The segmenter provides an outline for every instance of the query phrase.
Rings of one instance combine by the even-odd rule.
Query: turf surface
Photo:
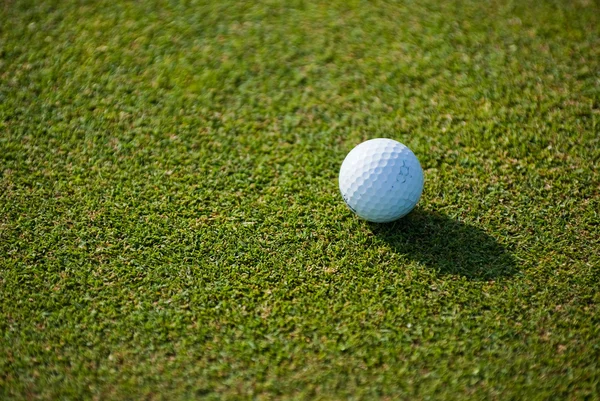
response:
[[[209,400],[334,399],[600,399],[600,3],[594,0],[448,1],[38,1],[6,0],[0,4],[0,399],[205,399]],[[337,191],[337,172],[346,153],[362,140],[388,136],[411,146],[425,168],[426,188],[418,208],[405,219],[389,225],[368,224],[351,215]]]

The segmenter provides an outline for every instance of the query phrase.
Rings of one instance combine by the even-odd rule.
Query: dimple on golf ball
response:
[[[339,175],[339,186],[342,196],[348,207],[360,217],[371,222],[381,223],[394,221],[406,215],[415,207],[422,193],[424,181],[423,171],[417,158],[411,150],[401,143],[391,139],[377,138],[361,143],[349,152],[342,164]]]

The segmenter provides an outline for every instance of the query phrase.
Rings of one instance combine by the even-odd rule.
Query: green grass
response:
[[[600,398],[600,5],[595,0],[445,1],[46,1],[4,0],[0,5],[0,399],[331,400],[415,399],[578,400]],[[418,208],[405,219],[386,225],[369,224],[355,217],[344,205],[337,188],[337,171],[347,152],[363,140],[384,136],[404,142],[418,155],[425,172],[425,190]]]

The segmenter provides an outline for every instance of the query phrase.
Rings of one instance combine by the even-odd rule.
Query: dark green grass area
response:
[[[416,399],[579,400],[600,398],[600,5],[594,0],[516,1],[33,1],[0,1],[0,399],[331,400]],[[337,174],[344,156],[358,143],[374,137],[390,137],[405,143],[418,155],[425,172],[425,190],[418,208],[406,218],[389,225],[370,224],[353,216],[337,191]]]

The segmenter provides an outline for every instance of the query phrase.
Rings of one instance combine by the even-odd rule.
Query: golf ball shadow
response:
[[[407,216],[393,223],[387,224],[368,223],[375,235],[390,245],[395,251],[436,270],[439,274],[460,275],[472,280],[489,280],[517,273],[516,260],[506,249],[492,237],[477,227],[461,222],[439,213],[423,210],[418,207]]]

